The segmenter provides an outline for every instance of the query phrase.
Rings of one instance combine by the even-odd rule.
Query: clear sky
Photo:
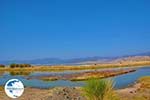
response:
[[[150,0],[0,0],[0,60],[21,59],[32,59],[49,57],[70,58],[78,57],[97,56],[112,56],[136,53],[150,51]]]

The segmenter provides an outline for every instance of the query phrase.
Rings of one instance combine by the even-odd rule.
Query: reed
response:
[[[83,92],[83,95],[89,100],[119,100],[119,99],[115,92],[113,88],[114,86],[114,82],[111,80],[101,80],[95,79],[91,79],[87,81],[85,86],[82,88]]]

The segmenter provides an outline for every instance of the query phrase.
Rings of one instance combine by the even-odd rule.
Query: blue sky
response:
[[[142,52],[146,52],[150,50],[150,0],[1,0],[0,3],[0,60],[25,59],[32,59],[49,57],[70,58],[78,57],[97,56],[115,56],[119,55],[132,54]]]

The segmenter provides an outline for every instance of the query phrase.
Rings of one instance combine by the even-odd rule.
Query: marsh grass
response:
[[[0,91],[4,91],[4,87],[0,86]]]
[[[95,79],[91,79],[87,81],[86,84],[82,89],[83,91],[83,95],[89,100],[119,100],[119,99],[118,97],[113,89],[114,86],[114,82],[111,80],[101,80]]]
[[[27,76],[31,74],[31,72],[23,71],[13,71],[9,73],[11,74],[10,75],[14,76],[19,75]]]
[[[138,81],[139,82],[142,84],[141,87],[142,88],[149,88],[150,90],[150,76],[143,76],[145,77],[141,77]]]
[[[140,66],[145,66],[150,65],[150,61],[142,61],[138,62],[126,63],[119,64],[121,63],[110,64],[112,63],[108,64],[107,63],[105,64],[89,65],[85,66],[67,66],[63,65],[51,66],[39,66],[25,67],[20,68],[18,67],[12,68],[9,66],[3,67],[1,68],[0,66],[0,71],[31,71],[29,72],[34,71],[59,71],[74,70],[90,70],[94,69],[97,70],[95,69],[110,68],[121,68],[126,67],[133,66],[137,67],[135,66],[139,67]]]

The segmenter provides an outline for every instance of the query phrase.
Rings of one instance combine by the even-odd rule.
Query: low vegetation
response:
[[[129,89],[128,90],[130,91],[126,91],[119,93],[115,90],[115,92],[113,88],[114,84],[112,80],[102,80],[92,79],[87,81],[85,86],[82,88],[84,96],[88,99],[86,100],[150,100],[150,76],[143,76],[145,77],[141,77],[134,86]],[[133,90],[135,91],[133,91],[132,92],[133,88],[138,88]],[[138,86],[135,85],[140,85]]]
[[[4,87],[0,86],[0,92],[3,91],[4,91]]]
[[[134,72],[137,70],[133,69],[123,69],[119,70],[120,69],[116,70],[108,70],[98,71],[94,70],[96,71],[91,71],[79,73],[74,75],[71,76],[73,77],[67,77],[67,79],[70,79],[72,81],[80,81],[87,80],[92,78],[99,79],[104,78],[111,77],[123,74]]]
[[[12,64],[11,63],[10,68],[24,68],[33,67],[29,64]]]
[[[105,68],[119,68],[135,66],[135,67],[138,66],[136,67],[142,66],[146,66],[150,65],[150,61],[137,61],[139,62],[135,62],[121,63],[116,63],[96,64],[92,65],[94,64],[89,65],[73,66],[65,66],[61,65],[55,66],[32,66],[29,64],[11,64],[10,67],[6,67],[2,66],[0,67],[0,71],[23,71],[21,70],[26,71],[31,71],[29,72],[34,71],[58,71],[73,70],[93,70]]]
[[[105,78],[107,77],[111,77],[123,74],[130,73],[135,71],[137,70],[131,69],[123,69],[119,70],[120,69],[116,70],[108,70],[98,71],[94,70],[92,71],[88,71],[76,73],[61,75],[51,75],[38,77],[39,78],[38,79],[47,81],[62,80],[78,81],[84,81],[92,78],[99,79]],[[33,76],[32,78],[34,79],[34,78]],[[35,79],[36,78],[37,78],[36,76]]]
[[[85,97],[89,100],[119,100],[119,99],[114,90],[113,91],[114,84],[112,80],[101,80],[95,79],[91,79],[87,81],[85,86],[84,86],[82,90],[83,90],[83,93]]]
[[[10,75],[14,76],[19,75],[23,76],[27,76],[31,74],[31,72],[23,71],[14,71],[10,72]]]
[[[0,64],[0,68],[4,68],[5,66],[6,65]]]

